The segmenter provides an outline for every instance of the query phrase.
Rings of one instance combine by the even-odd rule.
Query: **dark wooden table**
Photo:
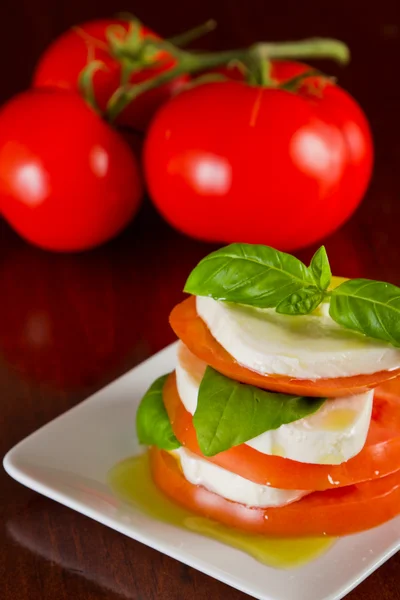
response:
[[[172,341],[174,337],[167,323],[168,312],[182,296],[181,290],[187,273],[211,247],[182,237],[170,229],[147,203],[131,227],[116,240],[99,249],[82,255],[53,255],[28,246],[0,222],[0,455],[30,433]],[[247,44],[259,39],[282,39],[320,35],[340,37],[350,45],[354,56],[351,65],[340,74],[340,82],[359,100],[370,118],[376,143],[376,166],[373,182],[361,208],[344,228],[325,241],[336,274],[381,278],[400,285],[400,94],[399,90],[400,14],[397,1],[381,0],[371,5],[349,0],[330,3],[317,1],[210,0],[194,3],[176,0],[118,4],[97,0],[20,0],[2,0],[0,11],[0,101],[28,85],[34,63],[45,46],[66,27],[83,20],[108,15],[116,9],[135,10],[140,18],[164,35],[176,33],[214,16],[220,23],[219,30],[202,43],[213,49]],[[141,600],[244,599],[245,595],[20,486],[0,470],[0,595],[3,600],[42,600],[124,598]],[[348,596],[353,600],[400,600],[400,556],[394,557]],[[299,254],[308,260],[313,247]]]

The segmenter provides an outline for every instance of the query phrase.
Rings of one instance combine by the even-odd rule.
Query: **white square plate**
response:
[[[134,430],[135,411],[141,397],[156,377],[174,369],[176,357],[176,344],[173,344],[106,387],[79,405],[38,430],[13,448],[4,458],[4,467],[13,478],[32,489],[90,517],[116,530],[261,600],[339,600],[400,549],[400,517],[384,525],[364,533],[342,538],[324,554],[306,565],[288,570],[281,570],[263,565],[245,553],[198,534],[156,521],[129,505],[121,511],[115,497],[107,484],[107,474],[116,463],[137,453],[139,449]]]

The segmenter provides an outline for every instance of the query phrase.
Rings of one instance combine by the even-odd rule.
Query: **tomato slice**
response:
[[[294,379],[287,376],[271,375],[263,375],[242,366],[215,340],[204,322],[197,314],[195,297],[191,296],[174,308],[170,316],[170,324],[176,334],[195,355],[224,375],[236,380],[262,388],[283,393],[322,397],[336,397],[362,393],[388,380],[400,375],[400,369],[350,377],[332,378],[313,380]]]
[[[284,489],[323,490],[346,486],[380,478],[400,470],[400,396],[390,394],[375,397],[371,423],[366,443],[362,451],[355,457],[340,465],[317,465],[298,462],[277,456],[266,455],[245,444],[237,446],[211,457],[204,457],[199,448],[191,414],[185,409],[177,390],[174,372],[167,379],[163,392],[164,403],[175,434],[179,441],[191,451],[211,462],[256,483]]]
[[[377,387],[375,391],[375,394],[382,398],[386,398],[392,400],[396,398],[400,398],[400,377],[387,381]]]
[[[369,529],[386,522],[400,513],[400,471],[379,480],[323,492],[315,492],[294,503],[278,508],[251,508],[245,505],[230,501],[202,487],[192,484],[185,479],[175,458],[166,452],[153,447],[150,451],[152,475],[157,486],[170,498],[186,508],[199,514],[235,528],[254,533],[280,536],[345,535]]]

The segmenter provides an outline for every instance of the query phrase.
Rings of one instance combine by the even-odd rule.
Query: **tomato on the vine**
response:
[[[90,60],[98,60],[104,63],[106,69],[97,71],[93,78],[95,97],[100,110],[105,111],[108,100],[121,84],[121,73],[122,63],[112,54],[112,50],[107,38],[107,32],[113,28],[119,29],[121,35],[128,32],[130,25],[129,21],[118,19],[103,19],[88,22],[70,29],[54,41],[44,53],[37,64],[33,79],[34,87],[51,87],[77,91],[79,75]],[[161,86],[148,91],[129,104],[118,117],[117,123],[141,130],[145,130],[156,111],[164,103],[188,81],[188,76],[182,75]],[[176,62],[165,52],[158,52],[153,58],[158,64],[137,65],[131,64],[132,70],[129,77],[129,82],[134,84],[143,82],[173,68]],[[159,39],[157,35],[145,26],[135,22],[134,26],[138,28],[138,43],[144,39]]]
[[[142,185],[137,161],[126,142],[85,103],[77,94],[66,91],[30,90],[15,97],[0,110],[0,212],[20,235],[42,248],[61,251],[77,251],[93,247],[111,238],[119,232],[135,214],[139,206],[142,193]]]
[[[369,182],[373,159],[372,139],[367,121],[361,109],[348,93],[330,81],[319,76],[310,76],[301,81],[294,92],[275,87],[263,87],[236,80],[200,84],[176,96],[159,111],[152,123],[145,146],[145,168],[150,194],[159,210],[172,225],[188,235],[208,241],[264,243],[285,250],[295,249],[312,243],[331,233],[351,215],[361,200]],[[285,61],[272,63],[272,78],[278,82],[287,81],[309,68],[302,64]]]

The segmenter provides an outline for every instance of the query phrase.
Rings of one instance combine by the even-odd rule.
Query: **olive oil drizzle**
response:
[[[264,564],[277,568],[292,568],[300,566],[318,557],[334,543],[335,538],[322,537],[302,538],[282,538],[268,537],[247,533],[231,528],[195,514],[179,506],[168,499],[156,486],[151,478],[148,454],[146,453],[120,462],[112,468],[109,474],[109,485],[118,498],[123,502],[132,505],[148,516],[162,522],[203,535],[245,552]]]

